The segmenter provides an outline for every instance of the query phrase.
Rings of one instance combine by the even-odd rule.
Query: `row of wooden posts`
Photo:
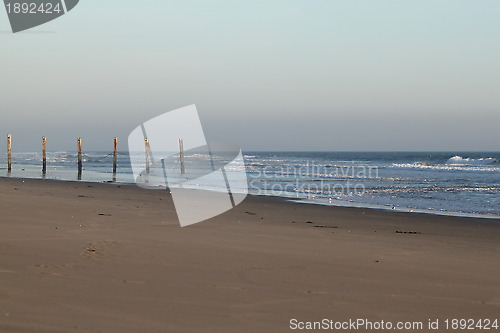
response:
[[[78,137],[77,141],[78,157],[78,175],[80,179],[81,177],[83,166],[82,139]],[[42,171],[43,175],[46,175],[47,167],[47,154],[46,150],[47,146],[47,140],[44,135],[42,138]],[[12,170],[12,135],[8,133],[7,140],[8,162],[8,172],[10,173]],[[113,163],[113,171],[114,179],[116,178],[117,168],[118,142],[118,138],[114,136]],[[149,139],[145,137],[145,149],[146,169],[146,173],[150,174],[150,150]],[[181,174],[185,174],[184,152],[184,148],[183,139],[179,139],[180,160],[181,168]]]
[[[183,176],[185,173],[185,166],[184,145],[183,140],[181,137],[179,140],[180,161],[180,171]],[[146,166],[146,173],[149,174],[150,172],[150,152],[149,139],[145,137],[145,146]],[[115,141],[115,153],[116,151],[116,139]],[[115,167],[113,168],[116,168],[116,162],[115,162]],[[115,161],[116,161],[116,154],[115,156]],[[113,172],[116,173],[116,171]]]

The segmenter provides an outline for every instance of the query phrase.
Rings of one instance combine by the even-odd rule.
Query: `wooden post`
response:
[[[118,138],[116,137],[114,137],[114,141],[113,158],[113,176],[112,181],[115,182],[117,181],[117,176],[116,178],[117,170],[117,156]]]
[[[12,135],[10,134],[8,134],[7,138],[8,162],[8,172],[10,173],[12,169],[12,158],[11,153],[12,155]]]
[[[117,171],[117,150],[118,138],[116,137],[114,137],[114,147],[113,164],[113,174],[116,175]]]
[[[149,174],[150,172],[150,154],[149,139],[147,138],[145,138],[145,147],[146,165],[146,173]]]
[[[46,173],[46,138],[44,135],[42,138],[42,157],[43,161],[42,172],[44,176]]]
[[[83,165],[82,160],[82,139],[80,138],[77,139],[78,151],[78,180],[81,180],[82,170]]]
[[[185,162],[184,149],[183,140],[181,137],[179,140],[180,158],[181,170],[181,174],[184,175],[185,173]]]

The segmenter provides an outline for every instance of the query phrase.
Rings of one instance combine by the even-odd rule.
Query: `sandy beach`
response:
[[[479,319],[500,319],[500,221],[301,204],[274,197],[249,197],[238,207],[208,221],[184,228],[179,226],[172,202],[166,191],[148,191],[132,186],[36,180],[0,179],[0,332],[291,332],[290,320],[318,321],[326,318],[337,321],[362,318],[373,321],[420,321],[468,318]]]

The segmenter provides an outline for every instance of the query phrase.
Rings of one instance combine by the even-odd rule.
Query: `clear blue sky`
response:
[[[83,136],[87,150],[111,149],[113,136],[120,136],[123,150],[129,132],[145,120],[179,107],[196,103],[209,139],[232,142],[251,150],[500,150],[500,0],[420,0],[416,1],[384,0],[287,0],[249,1],[81,0],[79,5],[65,16],[24,33],[12,34],[5,11],[0,9],[0,153],[8,132],[14,133],[17,150],[38,151],[41,135],[48,136],[50,150],[75,150],[77,136]]]

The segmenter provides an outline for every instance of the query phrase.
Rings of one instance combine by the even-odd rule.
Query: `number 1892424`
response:
[[[10,3],[6,4],[8,14],[14,13],[15,14],[51,14],[55,13],[60,14],[63,10],[61,7],[60,3],[55,4],[49,3],[45,3]]]

